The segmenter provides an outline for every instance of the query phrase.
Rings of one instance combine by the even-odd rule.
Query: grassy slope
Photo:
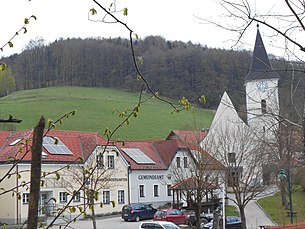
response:
[[[0,99],[0,118],[7,118],[8,114],[12,114],[16,118],[23,119],[22,123],[17,125],[18,130],[33,128],[41,115],[48,118],[55,120],[64,114],[73,110],[77,110],[76,115],[64,120],[63,125],[57,126],[58,129],[85,131],[93,131],[103,134],[105,127],[112,129],[117,126],[122,119],[111,112],[115,109],[122,111],[133,108],[136,104],[138,100],[138,94],[130,93],[107,88],[91,88],[69,87],[52,87],[40,89],[19,91]],[[183,112],[171,114],[172,109],[169,105],[153,99],[141,107],[140,115],[135,119],[133,118],[128,126],[126,124],[113,138],[124,140],[143,139],[156,139],[165,138],[172,129],[186,129],[191,130],[209,127],[214,114],[211,110],[196,109],[194,114],[191,112]]]
[[[236,206],[231,205],[227,205],[225,208],[225,215],[228,216],[239,216],[239,212],[237,208],[236,207]]]
[[[286,212],[290,210],[285,208],[281,206],[281,197],[279,193],[278,193],[273,196],[268,197],[258,200],[258,202],[271,217],[278,225],[283,225],[290,224],[290,217],[287,217],[287,216]],[[305,222],[305,192],[303,191],[298,191],[298,192],[292,194],[292,201],[293,211],[297,211],[298,212],[298,216],[294,218],[294,223],[299,222]]]

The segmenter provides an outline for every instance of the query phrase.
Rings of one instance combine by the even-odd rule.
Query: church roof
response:
[[[262,38],[260,34],[259,28],[257,25],[257,34],[253,53],[251,66],[250,70],[245,79],[246,83],[247,81],[265,79],[270,79],[279,78],[279,76],[273,69],[270,63],[264,44]]]
[[[224,92],[220,103],[214,116],[209,132],[216,130],[218,131],[223,128],[228,128],[228,129],[232,128],[232,129],[240,125],[246,125],[242,119],[239,116],[230,98],[226,92]]]

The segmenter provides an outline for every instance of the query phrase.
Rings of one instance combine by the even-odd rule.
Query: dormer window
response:
[[[266,112],[266,100],[264,99],[262,100],[261,101],[261,108],[262,114],[265,114]]]

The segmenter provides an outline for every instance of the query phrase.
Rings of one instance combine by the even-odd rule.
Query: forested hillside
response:
[[[74,86],[123,88],[132,91],[137,91],[140,86],[133,66],[129,41],[125,39],[118,38],[114,39],[78,39],[58,40],[46,46],[41,40],[32,41],[21,54],[11,56],[5,61],[12,69],[19,90],[62,85]],[[168,41],[159,36],[155,37],[148,37],[143,40],[135,41],[136,56],[143,56],[144,63],[141,67],[141,71],[148,79],[152,87],[163,96],[180,99],[182,95],[192,99],[203,94],[207,96],[208,107],[216,107],[224,90],[234,92],[233,97],[239,98],[238,94],[243,90],[243,80],[248,71],[252,56],[247,52],[238,52],[216,49],[212,49],[199,45],[174,41]]]
[[[133,92],[138,91],[141,84],[137,79],[132,60],[129,40],[120,38],[110,39],[97,39],[89,38],[84,40],[80,39],[60,39],[47,45],[40,39],[31,41],[21,54],[11,56],[4,60],[12,69],[18,90],[38,88],[52,86],[63,86],[109,87],[123,89]],[[251,62],[251,53],[247,51],[239,51],[212,49],[201,45],[176,41],[168,41],[158,36],[151,36],[141,40],[134,41],[136,55],[144,58],[144,64],[139,66],[141,71],[148,80],[153,89],[163,96],[177,99],[183,96],[192,99],[205,95],[207,99],[207,108],[216,108],[224,91],[228,92],[238,109],[243,107],[245,97],[243,84]],[[274,66],[283,64],[275,61]]]

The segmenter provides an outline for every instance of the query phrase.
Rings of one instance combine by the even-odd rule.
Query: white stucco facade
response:
[[[260,133],[270,133],[270,128],[277,128],[277,119],[276,119],[279,114],[278,84],[278,78],[271,79],[265,79],[248,81],[245,85],[246,89],[247,120],[248,125]]]
[[[172,201],[171,193],[168,189],[168,185],[171,185],[172,183],[170,179],[168,179],[168,174],[167,170],[134,170],[129,174],[130,190],[130,203],[148,203],[152,204],[152,206],[156,208],[165,204]]]
[[[39,212],[39,217],[43,220],[48,220],[54,217],[59,209],[66,205],[71,199],[74,191],[79,191],[79,195],[73,199],[69,206],[81,207],[82,209],[86,209],[86,214],[91,214],[87,202],[88,198],[85,194],[86,190],[93,188],[94,183],[95,189],[99,192],[98,199],[95,203],[95,214],[104,214],[121,211],[122,207],[128,202],[128,167],[126,162],[123,157],[111,148],[111,150],[106,150],[103,154],[105,166],[101,169],[97,169],[94,173],[93,178],[95,180],[88,181],[84,187],[81,187],[84,179],[84,174],[83,169],[87,169],[96,163],[96,154],[102,152],[102,147],[97,147],[84,164],[42,163],[42,174],[49,174],[42,177],[43,184],[40,189]],[[27,219],[29,202],[29,185],[21,185],[26,184],[30,181],[30,163],[19,163],[14,170],[17,175],[12,176],[1,183],[1,187],[7,190],[16,187],[16,194],[12,196],[11,191],[7,194],[0,195],[0,204],[7,207],[0,209],[0,221],[9,224],[23,223]],[[60,216],[67,219],[72,220],[74,216],[81,213],[77,210],[74,214],[67,210]],[[11,168],[12,164],[0,165],[0,173],[5,174]],[[108,168],[107,160],[108,156],[113,156],[113,167]],[[107,172],[103,175],[97,176],[102,170]],[[56,174],[54,171],[58,171],[58,177]],[[17,177],[20,175],[19,180]]]

